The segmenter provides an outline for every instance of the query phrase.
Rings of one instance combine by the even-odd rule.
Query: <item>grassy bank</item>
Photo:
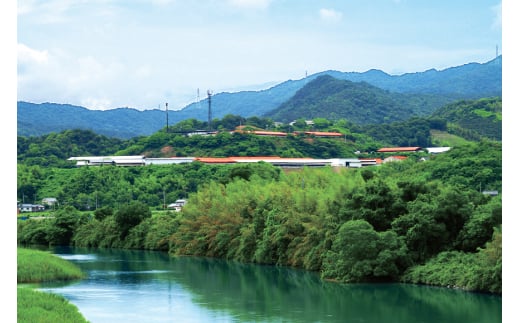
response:
[[[61,295],[41,292],[28,287],[18,287],[17,292],[17,322],[39,322],[43,323],[48,322],[87,322],[77,308]],[[18,283],[33,283],[82,279],[84,275],[78,267],[71,263],[55,255],[43,251],[19,248],[17,250],[17,279]]]
[[[73,304],[69,303],[63,296],[39,291],[30,288],[18,287],[17,294],[17,322],[34,322],[45,323],[68,322],[72,323],[81,322],[88,322]]]
[[[18,248],[17,255],[17,283],[36,283],[52,281],[59,281],[79,279],[84,278],[84,275],[79,268],[72,263],[65,260],[59,257],[43,251],[20,248]]]

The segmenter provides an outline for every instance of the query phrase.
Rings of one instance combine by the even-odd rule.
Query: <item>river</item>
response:
[[[86,279],[71,283],[38,285],[40,290],[62,295],[77,307],[87,320],[93,323],[114,322],[295,322],[431,323],[495,323],[502,322],[501,306],[503,297],[443,288],[402,284],[339,284],[320,280],[317,274],[288,268],[254,265],[214,259],[191,257],[172,257],[160,252],[70,248],[52,248],[51,252],[75,263],[88,275]]]

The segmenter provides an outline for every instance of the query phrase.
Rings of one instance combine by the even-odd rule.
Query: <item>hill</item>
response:
[[[472,140],[477,140],[482,137],[498,141],[502,141],[502,99],[498,97],[493,98],[484,98],[476,100],[464,100],[449,104],[435,111],[430,117],[433,118],[444,120],[448,123],[449,132],[456,134],[464,138]]]
[[[365,82],[353,82],[346,80],[340,80],[328,75],[322,75],[311,81],[297,92],[293,97],[284,103],[278,108],[269,112],[264,115],[280,122],[289,122],[299,118],[312,119],[320,117],[332,120],[346,119],[357,124],[379,124],[406,120],[414,116],[423,116],[428,115],[436,109],[452,100],[451,98],[440,96],[434,96],[426,94],[407,94],[390,92],[371,85]]]
[[[484,64],[472,63],[439,71],[435,70],[399,75],[390,75],[378,70],[371,70],[362,73],[352,72],[327,71],[314,74],[299,80],[289,80],[262,91],[244,91],[233,93],[217,93],[212,96],[212,118],[221,118],[229,114],[239,115],[244,117],[257,116],[265,116],[293,97],[299,90],[320,76],[328,75],[337,79],[355,82],[365,82],[386,91],[410,95],[415,94],[426,95],[421,99],[425,106],[434,105],[449,98],[453,101],[460,99],[472,99],[495,96],[501,96],[502,80],[502,61],[501,56]],[[166,122],[165,112],[157,109],[142,111],[126,108],[121,108],[103,111],[90,110],[83,107],[66,104],[50,103],[37,104],[28,102],[19,101],[17,111],[17,134],[23,136],[36,136],[68,129],[85,129],[94,131],[99,134],[125,139],[152,134],[165,126]],[[207,120],[208,98],[193,103],[178,111],[169,111],[168,116],[170,124],[189,119]]]

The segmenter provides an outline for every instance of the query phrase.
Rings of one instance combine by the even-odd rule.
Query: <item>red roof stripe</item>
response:
[[[421,147],[394,147],[392,148],[381,148],[376,152],[404,152],[417,151],[421,149]]]

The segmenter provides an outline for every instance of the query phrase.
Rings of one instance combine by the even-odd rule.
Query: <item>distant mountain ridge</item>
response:
[[[475,99],[485,97],[493,97],[502,95],[502,56],[500,55],[494,59],[483,64],[477,63],[470,63],[455,67],[448,68],[440,71],[432,69],[423,72],[407,73],[400,75],[390,75],[382,71],[373,69],[363,73],[353,72],[349,72],[327,71],[316,74],[319,75],[326,74],[336,78],[359,82],[363,81],[375,86],[389,91],[403,93],[430,94],[439,94],[453,97],[459,99]]]
[[[68,104],[46,103],[37,104],[21,101],[17,104],[18,110],[17,121],[18,131],[18,135],[25,136],[38,136],[52,132],[58,132],[69,129],[78,129],[91,130],[97,133],[110,137],[123,138],[127,139],[133,137],[150,134],[165,126],[165,114],[159,110],[152,110],[140,111],[135,109],[125,108],[120,108],[108,110],[92,110],[82,107]]]
[[[352,72],[326,71],[314,74],[299,80],[288,80],[265,90],[255,91],[244,91],[232,93],[223,92],[212,95],[212,118],[221,118],[228,114],[238,115],[246,117],[267,115],[290,99],[301,89],[311,81],[323,75],[329,75],[337,79],[355,82],[364,82],[384,90],[398,93],[430,95],[432,99],[439,101],[501,96],[502,90],[502,57],[500,56],[484,64],[472,63],[439,71],[434,70],[393,76],[378,70],[371,70],[362,73]],[[17,133],[21,136],[38,136],[52,132],[57,132],[67,129],[88,129],[103,135],[125,139],[143,135],[150,135],[167,125],[165,112],[157,109],[141,111],[135,109],[123,108],[101,111],[67,104],[49,103],[36,104],[19,100],[17,111]],[[170,125],[191,118],[206,121],[208,116],[208,103],[206,99],[188,105],[180,110],[167,112]]]

